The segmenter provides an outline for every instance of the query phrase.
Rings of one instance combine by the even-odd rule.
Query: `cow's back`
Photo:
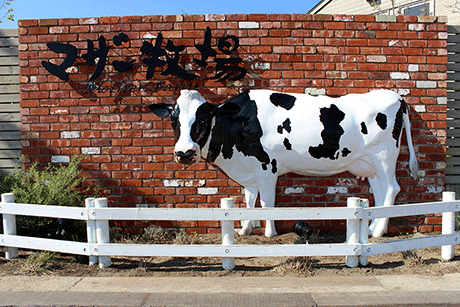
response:
[[[329,175],[345,171],[353,163],[372,153],[372,148],[383,142],[389,143],[396,147],[399,145],[399,134],[394,133],[400,123],[396,120],[398,112],[403,108],[400,96],[392,91],[384,90],[375,91],[365,94],[353,94],[337,98],[322,96],[313,97],[307,94],[287,94],[264,90],[253,90],[249,92],[250,99],[257,104],[257,115],[263,132],[261,142],[264,149],[272,159],[276,159],[279,174],[293,172],[308,175]]]

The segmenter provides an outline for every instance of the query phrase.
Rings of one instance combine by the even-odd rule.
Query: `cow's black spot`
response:
[[[288,118],[281,124],[283,125],[279,125],[277,128],[278,133],[281,134],[283,133],[283,129],[287,131],[289,134],[291,131],[291,125],[290,127],[291,122],[289,118]]]
[[[174,132],[174,137],[176,143],[180,137],[180,128],[179,115],[180,111],[179,106],[176,106],[173,110],[170,115],[170,119],[172,127]]]
[[[152,112],[156,115],[161,118],[165,118],[169,116],[172,126],[174,133],[175,142],[177,142],[180,136],[180,125],[179,118],[180,110],[178,104],[174,107],[170,105],[162,103],[158,103],[154,104],[150,104],[149,107]]]
[[[351,152],[349,149],[345,147],[342,151],[342,157],[347,157]]]
[[[218,107],[207,102],[199,106],[195,114],[195,120],[191,128],[190,135],[191,139],[195,142],[202,148],[203,148],[207,141],[211,131],[212,119],[211,112]],[[171,114],[171,121],[173,116]]]
[[[262,168],[265,172],[267,169],[267,163],[262,163]]]
[[[285,146],[286,150],[292,150],[292,146],[290,142],[286,137],[283,142],[284,146]]]
[[[332,104],[329,108],[321,108],[320,113],[320,120],[324,127],[323,131],[321,133],[321,137],[324,143],[317,146],[312,146],[308,149],[311,156],[317,159],[324,158],[328,158],[334,160],[338,158],[337,152],[340,148],[339,143],[341,137],[344,133],[344,129],[340,126],[340,122],[345,118],[345,113],[338,109],[336,105]]]
[[[297,99],[293,96],[287,94],[277,93],[272,93],[270,96],[270,101],[276,106],[282,107],[283,108],[287,110],[289,110],[293,107],[296,100]]]
[[[405,100],[401,99],[400,100],[400,108],[399,108],[395,117],[395,121],[392,133],[393,138],[396,140],[396,147],[399,147],[399,141],[398,143],[401,134],[403,123],[403,114],[407,112],[407,108]]]
[[[239,106],[240,110],[236,115],[228,116],[222,116],[218,114],[215,117],[215,123],[211,131],[211,137],[209,143],[209,148],[207,156],[207,160],[214,162],[221,152],[224,159],[231,159],[233,155],[233,147],[246,156],[251,156],[256,158],[261,164],[265,171],[266,165],[270,163],[270,159],[263,147],[260,140],[263,134],[262,128],[257,117],[258,112],[256,102],[250,99],[249,92],[245,91],[239,95],[232,98],[228,101]]]
[[[368,133],[367,127],[365,123],[363,121],[361,124],[361,131],[362,133],[367,135]]]
[[[276,159],[273,159],[271,163],[272,167],[272,170],[271,170],[273,174],[276,174],[277,172],[277,163]]]
[[[383,130],[385,130],[387,127],[387,116],[384,114],[379,112],[376,117],[375,119],[379,127]]]

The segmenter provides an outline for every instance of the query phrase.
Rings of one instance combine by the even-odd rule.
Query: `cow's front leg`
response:
[[[258,195],[258,189],[253,187],[245,187],[245,199],[247,208],[254,208],[255,206],[256,199]],[[237,233],[240,235],[248,235],[251,233],[254,226],[254,221],[250,220],[244,220],[243,225],[242,229]]]
[[[260,194],[260,199],[262,208],[273,208],[275,204],[276,184],[277,179],[275,176],[274,180],[267,180],[263,188],[259,188]],[[265,237],[273,237],[277,235],[277,230],[276,232],[275,224],[273,220],[266,220],[265,233]]]

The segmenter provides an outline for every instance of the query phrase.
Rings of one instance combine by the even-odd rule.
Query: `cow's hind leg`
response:
[[[375,202],[375,206],[390,206],[394,205],[395,199],[400,190],[400,188],[396,180],[395,172],[395,168],[396,162],[390,165],[380,165],[376,170],[376,177],[372,179],[370,177],[369,180],[373,191]],[[387,218],[374,219],[369,228],[371,235],[375,237],[380,237],[387,232],[388,225],[389,219]]]
[[[373,177],[374,178],[367,178],[371,187],[373,196],[374,196],[374,203],[375,207],[379,207],[383,206],[384,200],[384,196],[385,196],[382,192],[379,180],[377,178]],[[373,219],[370,224],[369,229],[369,234],[373,234],[374,230],[378,223],[377,222],[381,219]]]
[[[255,203],[258,195],[258,189],[253,187],[245,187],[245,199],[247,208],[253,208],[255,207]],[[254,221],[250,220],[244,220],[242,229],[238,232],[240,236],[241,235],[248,235],[251,233],[254,226]]]
[[[274,177],[272,181],[268,179],[264,186],[260,188],[260,199],[262,208],[273,208],[275,204],[276,189],[276,185],[277,177]],[[272,237],[277,235],[277,230],[276,232],[275,224],[273,220],[266,220],[265,233],[265,237]]]

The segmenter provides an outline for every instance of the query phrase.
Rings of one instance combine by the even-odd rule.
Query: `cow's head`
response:
[[[212,120],[214,116],[233,116],[240,111],[240,107],[233,103],[227,102],[221,105],[214,105],[209,103],[201,96],[199,92],[192,90],[182,90],[175,106],[173,106],[161,103],[148,105],[152,112],[161,118],[165,118],[169,116],[174,131],[175,143],[174,155],[177,162],[190,165],[200,161],[201,157],[201,150],[205,145],[211,132]]]

